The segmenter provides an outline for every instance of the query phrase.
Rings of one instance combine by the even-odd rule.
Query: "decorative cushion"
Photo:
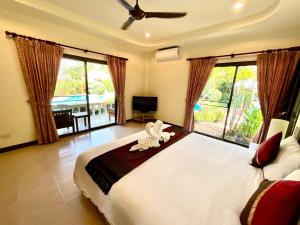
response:
[[[240,220],[242,225],[296,225],[298,221],[300,213],[300,181],[292,181],[288,180],[272,181],[264,180],[261,184],[257,190],[252,196],[249,200],[242,212],[240,216]]]
[[[273,162],[263,168],[263,171],[266,179],[271,180],[278,180],[282,179],[286,176],[292,172],[297,169],[300,169],[300,146],[294,136],[290,136],[282,141],[280,145],[280,149],[276,158]]]
[[[300,169],[294,171],[286,177],[283,179],[286,180],[300,181]],[[298,224],[296,225],[300,225],[300,216],[298,219]],[[296,138],[295,139],[296,141]]]
[[[282,132],[279,133],[273,136],[261,143],[257,150],[255,155],[252,161],[251,165],[258,168],[262,168],[266,165],[273,161],[276,157],[278,153],[281,139],[282,139]]]

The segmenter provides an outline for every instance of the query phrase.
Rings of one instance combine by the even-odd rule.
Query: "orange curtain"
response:
[[[122,125],[126,124],[125,103],[125,84],[126,64],[126,60],[118,57],[112,56],[107,56],[108,66],[112,79],[116,95],[117,101],[117,106],[116,111],[117,115],[117,124]]]
[[[29,102],[31,105],[36,131],[38,143],[43,144],[54,142],[58,140],[58,136],[51,108],[51,100],[54,94],[60,62],[63,54],[63,48],[57,45],[51,43],[47,43],[42,41],[32,40],[20,37],[15,37],[14,39],[16,46],[19,59],[29,96]]]
[[[258,95],[261,107],[263,118],[263,123],[261,128],[254,140],[255,142],[260,143],[265,140],[269,127],[271,119],[274,118],[279,117],[282,112],[283,108],[288,97],[288,91],[291,84],[292,79],[295,72],[296,66],[299,59],[299,51],[289,51],[285,50],[283,51],[277,51],[267,52],[260,54],[257,58],[258,80]]]
[[[193,131],[194,129],[194,107],[198,100],[213,69],[216,63],[216,59],[212,58],[204,58],[200,59],[195,59],[190,61],[190,70],[188,86],[186,100],[185,116],[184,121],[184,128],[189,131]]]

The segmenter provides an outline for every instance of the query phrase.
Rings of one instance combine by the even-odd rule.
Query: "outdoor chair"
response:
[[[75,132],[74,120],[74,116],[72,114],[72,109],[68,109],[66,110],[59,110],[53,111],[53,114],[56,126],[57,129],[66,128],[70,129],[68,128],[72,127],[73,132]]]
[[[111,121],[111,116],[115,116],[115,109],[111,107],[109,107],[108,110],[109,121]]]

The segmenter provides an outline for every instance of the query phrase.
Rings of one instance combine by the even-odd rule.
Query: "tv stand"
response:
[[[155,112],[147,112],[133,111],[133,121],[138,122],[144,123],[147,122],[153,121],[155,120],[154,115]]]

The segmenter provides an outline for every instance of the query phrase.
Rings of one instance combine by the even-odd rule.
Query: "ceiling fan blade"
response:
[[[127,1],[123,0],[117,0],[120,4],[128,10],[132,10],[133,8]]]
[[[185,12],[145,12],[145,18],[177,18],[186,16],[187,13]]]
[[[127,21],[122,25],[121,29],[123,30],[127,30],[132,23],[133,23],[135,19],[133,17],[129,17]]]

